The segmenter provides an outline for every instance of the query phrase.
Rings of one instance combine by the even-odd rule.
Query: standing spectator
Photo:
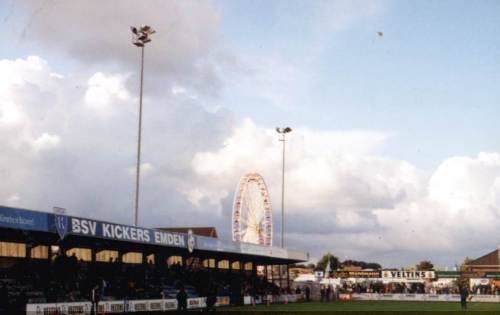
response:
[[[305,292],[306,302],[310,302],[310,290],[309,286],[306,286],[305,288]]]
[[[281,293],[284,299],[284,304],[288,304],[288,294],[287,290],[283,289],[282,289]]]
[[[322,285],[321,284],[320,291],[320,301],[323,302],[325,301],[325,297],[326,291],[324,286]]]
[[[181,284],[179,288],[179,291],[176,296],[177,302],[177,314],[183,314],[187,312],[187,293],[186,293],[183,285]]]
[[[252,285],[250,289],[251,303],[254,308],[256,306],[257,292],[257,291],[254,285]]]
[[[273,297],[272,295],[272,291],[269,289],[268,289],[266,294],[267,296],[266,298],[267,302],[267,306],[269,306],[272,302]]]
[[[207,293],[206,306],[206,312],[208,313],[210,312],[215,313],[216,309],[215,306],[217,301],[216,288],[215,290],[214,286],[210,286],[210,287]]]
[[[4,283],[2,283],[0,289],[0,310],[2,311],[6,311],[8,307],[9,301],[8,289]]]
[[[100,290],[99,285],[97,285],[92,289],[91,294],[91,299],[92,305],[91,310],[91,314],[95,314],[94,315],[98,313],[98,304],[100,299],[99,294]]]
[[[466,286],[462,286],[460,290],[460,296],[461,306],[462,310],[466,310],[467,308],[467,298],[469,294],[468,290]]]
[[[326,300],[327,302],[331,300],[330,299],[332,290],[331,284],[330,286],[329,284],[326,290]]]
[[[78,265],[78,258],[77,258],[75,253],[73,253],[71,257],[68,258],[68,261],[70,272],[69,276],[72,278],[69,280],[73,281],[77,278],[79,266]]]

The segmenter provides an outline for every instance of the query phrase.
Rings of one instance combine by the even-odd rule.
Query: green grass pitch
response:
[[[236,307],[226,308],[217,310],[220,312],[243,313],[257,312],[261,314],[270,313],[281,313],[286,314],[299,313],[303,314],[308,313],[334,313],[339,314],[343,313],[350,314],[407,314],[424,314],[429,315],[434,313],[439,314],[500,314],[500,303],[468,303],[467,311],[462,311],[459,302],[416,302],[394,301],[347,301],[343,302],[327,302],[323,303],[317,302],[304,303],[276,304],[268,306],[264,305]]]

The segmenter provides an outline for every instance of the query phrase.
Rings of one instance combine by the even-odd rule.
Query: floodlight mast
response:
[[[139,193],[140,171],[141,147],[142,123],[142,107],[143,89],[144,67],[144,50],[145,44],[152,40],[148,37],[156,32],[149,25],[143,25],[138,28],[131,25],[131,30],[133,35],[132,39],[132,43],[136,46],[141,48],[141,56],[140,79],[140,86],[139,109],[138,136],[137,149],[136,179],[135,196],[134,221],[134,225],[137,226],[139,217]]]
[[[285,185],[285,136],[286,134],[291,132],[293,130],[289,127],[282,128],[278,127],[277,126],[276,131],[276,132],[281,135],[279,141],[282,141],[283,145],[282,162],[282,186],[281,207],[281,247],[284,248],[284,207]]]

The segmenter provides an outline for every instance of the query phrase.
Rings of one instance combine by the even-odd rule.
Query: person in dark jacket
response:
[[[306,302],[310,302],[310,292],[311,294],[309,286],[306,286],[305,289],[305,294]]]
[[[183,285],[180,285],[179,290],[179,291],[176,296],[177,302],[177,313],[179,314],[183,314],[187,312],[187,293],[186,293]]]
[[[100,290],[99,285],[96,285],[92,288],[91,293],[91,297],[90,295],[92,305],[91,310],[91,315],[97,314],[98,312],[98,306],[100,299]]]
[[[466,286],[462,286],[460,289],[460,296],[461,306],[462,310],[466,310],[467,308],[467,299],[469,295],[469,294],[468,290]]]
[[[323,302],[325,301],[326,290],[324,286],[322,285],[320,288],[320,301]]]
[[[209,312],[215,313],[216,309],[215,307],[217,300],[216,288],[212,286],[211,286],[208,291],[207,293],[206,306],[206,310],[207,314]]]

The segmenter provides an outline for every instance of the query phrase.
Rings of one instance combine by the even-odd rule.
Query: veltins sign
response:
[[[416,280],[431,279],[435,278],[435,272],[433,271],[395,271],[385,270],[383,271],[382,272],[382,278],[389,279],[401,279]]]

